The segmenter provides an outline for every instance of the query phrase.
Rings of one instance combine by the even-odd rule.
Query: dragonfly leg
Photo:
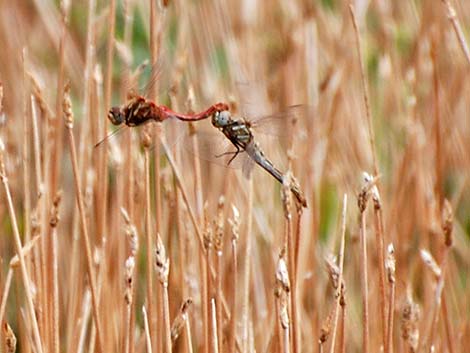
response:
[[[226,155],[230,155],[239,153],[239,150],[235,151],[230,151],[219,154],[214,157],[218,158]]]
[[[226,152],[216,155],[217,158],[227,155],[233,155],[228,162],[227,165],[231,165],[230,164],[236,157],[240,152],[240,148],[238,146],[234,146],[238,149],[235,151],[230,151]]]
[[[228,162],[227,165],[231,165],[230,164],[237,156],[240,152],[240,149],[237,145],[236,148],[237,146],[237,151],[232,154],[234,154]]]

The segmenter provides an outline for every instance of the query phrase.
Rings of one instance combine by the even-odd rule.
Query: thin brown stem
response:
[[[215,353],[219,353],[218,333],[217,335],[218,330],[217,325],[219,324],[217,323],[216,306],[215,300],[213,297],[211,300],[211,315],[212,335],[212,352]]]
[[[387,328],[387,313],[386,304],[387,300],[385,290],[385,280],[384,257],[384,245],[383,222],[382,212],[381,207],[381,203],[379,199],[374,197],[374,223],[376,238],[376,248],[378,260],[379,289],[380,295],[379,303],[381,315],[382,327],[382,343],[384,347],[386,346]]]
[[[248,206],[246,218],[247,222],[247,226],[245,238],[245,248],[243,270],[243,280],[241,293],[243,294],[242,311],[241,309],[243,323],[242,332],[243,352],[248,352],[249,319],[250,313],[249,309],[250,307],[250,285],[251,259],[252,237],[252,221],[253,199],[253,181],[251,177],[249,181],[248,202]]]
[[[359,32],[357,21],[353,5],[349,4],[349,9],[351,17],[353,24],[356,42],[356,46],[359,62],[361,75],[361,79],[363,91],[364,107],[365,105],[367,123],[369,134],[369,139],[373,160],[374,176],[379,174],[378,164],[376,155],[375,144],[375,136],[372,123],[372,118],[370,110],[368,87],[365,73],[364,68],[363,57]]]
[[[395,282],[393,282],[389,284],[389,301],[388,314],[387,335],[385,350],[386,353],[393,353],[393,323],[395,295]]]
[[[231,315],[230,327],[229,352],[236,353],[236,348],[235,344],[236,338],[236,325],[238,317],[237,303],[238,283],[238,272],[237,249],[237,238],[232,237],[231,247],[232,251],[232,287],[231,285],[232,295],[231,307],[230,311]]]
[[[34,306],[33,301],[29,275],[26,266],[26,264],[22,249],[21,237],[20,237],[16,215],[10,191],[8,180],[6,173],[4,161],[4,150],[3,141],[0,139],[0,178],[4,187],[7,200],[7,204],[10,217],[12,224],[14,240],[17,254],[19,258],[21,274],[26,296],[28,313],[32,328],[35,346],[36,350],[40,353],[43,353],[43,348]]]
[[[152,341],[150,335],[149,321],[148,320],[147,312],[144,305],[142,308],[143,317],[145,332],[145,339],[146,343],[147,353],[152,353]]]
[[[339,270],[338,286],[336,296],[335,311],[335,315],[333,328],[332,339],[330,349],[330,353],[334,353],[335,351],[336,337],[340,307],[341,294],[343,286],[343,281],[344,259],[345,239],[346,227],[346,223],[347,203],[348,199],[346,194],[344,194],[343,199],[343,204],[341,220],[341,238],[339,254]]]
[[[103,352],[102,348],[102,334],[99,314],[96,277],[93,265],[93,259],[89,234],[86,220],[85,209],[82,190],[81,189],[81,181],[77,158],[77,154],[73,130],[73,116],[71,110],[71,106],[69,94],[69,87],[67,86],[64,92],[64,104],[65,124],[68,134],[68,142],[71,155],[72,166],[74,178],[74,184],[77,204],[78,206],[80,223],[86,254],[87,273],[89,281],[91,292],[93,312],[93,316],[96,329],[98,348],[99,352]]]
[[[448,14],[448,18],[451,23],[457,37],[460,46],[466,59],[468,65],[470,65],[470,51],[465,39],[465,37],[459,22],[456,11],[455,10],[448,0],[442,0],[445,5],[447,8]]]
[[[361,255],[361,284],[362,294],[363,316],[363,353],[369,353],[369,316],[368,293],[368,282],[367,259],[367,250],[366,227],[366,217],[365,210],[363,210],[360,215],[360,233]]]
[[[150,184],[150,162],[149,149],[145,147],[144,152],[145,195],[145,203],[146,207],[145,214],[145,228],[146,250],[147,274],[146,272],[147,282],[147,297],[146,299],[148,311],[148,319],[151,333],[155,332],[154,321],[155,312],[153,302],[154,298],[153,283],[153,243],[152,239],[151,216]],[[152,341],[152,347],[156,344],[155,338]]]

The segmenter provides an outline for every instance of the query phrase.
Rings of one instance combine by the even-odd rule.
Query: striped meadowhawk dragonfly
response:
[[[187,122],[192,122],[206,119],[218,112],[230,110],[228,104],[220,102],[212,105],[204,111],[197,113],[186,114],[176,112],[147,98],[147,94],[159,78],[162,71],[162,61],[157,61],[151,68],[151,76],[144,90],[144,95],[138,95],[133,87],[133,81],[136,80],[147,65],[146,61],[138,67],[125,84],[127,86],[127,101],[120,106],[114,106],[109,109],[107,116],[108,120],[114,125],[120,127],[113,132],[94,145],[97,147],[107,139],[113,135],[120,132],[124,127],[134,127],[142,125],[151,121],[160,122],[170,119],[175,119]]]
[[[302,118],[311,112],[311,108],[307,105],[298,105],[289,107],[284,111],[271,115],[263,116],[252,119],[247,119],[233,116],[229,110],[216,110],[210,115],[212,128],[216,128],[220,132],[205,132],[197,131],[198,143],[198,150],[194,151],[194,146],[188,141],[183,143],[184,148],[206,160],[234,168],[242,168],[245,175],[249,175],[254,165],[257,164],[282,184],[286,181],[286,174],[281,172],[267,156],[260,146],[254,132],[266,135],[273,135],[275,139],[279,139],[288,134],[289,124],[295,122],[298,118]],[[296,179],[291,177],[289,188],[301,206],[307,207],[307,201]],[[218,133],[222,132],[223,136]]]

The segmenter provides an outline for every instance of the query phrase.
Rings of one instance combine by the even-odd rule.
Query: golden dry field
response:
[[[470,351],[470,2],[466,0],[354,0],[165,0],[0,0],[0,352],[71,353],[99,352],[308,353],[454,353]]]

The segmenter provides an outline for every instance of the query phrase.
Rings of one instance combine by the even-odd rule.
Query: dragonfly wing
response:
[[[313,120],[314,114],[314,110],[312,106],[306,105],[295,105],[287,107],[285,110],[269,115],[256,117],[252,118],[248,117],[253,128],[259,133],[282,137],[288,137],[293,132],[293,128],[297,126],[302,130],[307,128]]]
[[[243,164],[246,158],[249,158],[244,151],[240,150],[238,154],[235,146],[219,131],[198,131],[194,134],[188,132],[176,143],[188,152],[202,159],[225,167],[238,169],[243,167]]]
[[[255,163],[252,158],[251,159],[245,151],[243,158],[244,157],[242,168],[243,175],[248,179],[250,178],[252,172],[255,165]]]

